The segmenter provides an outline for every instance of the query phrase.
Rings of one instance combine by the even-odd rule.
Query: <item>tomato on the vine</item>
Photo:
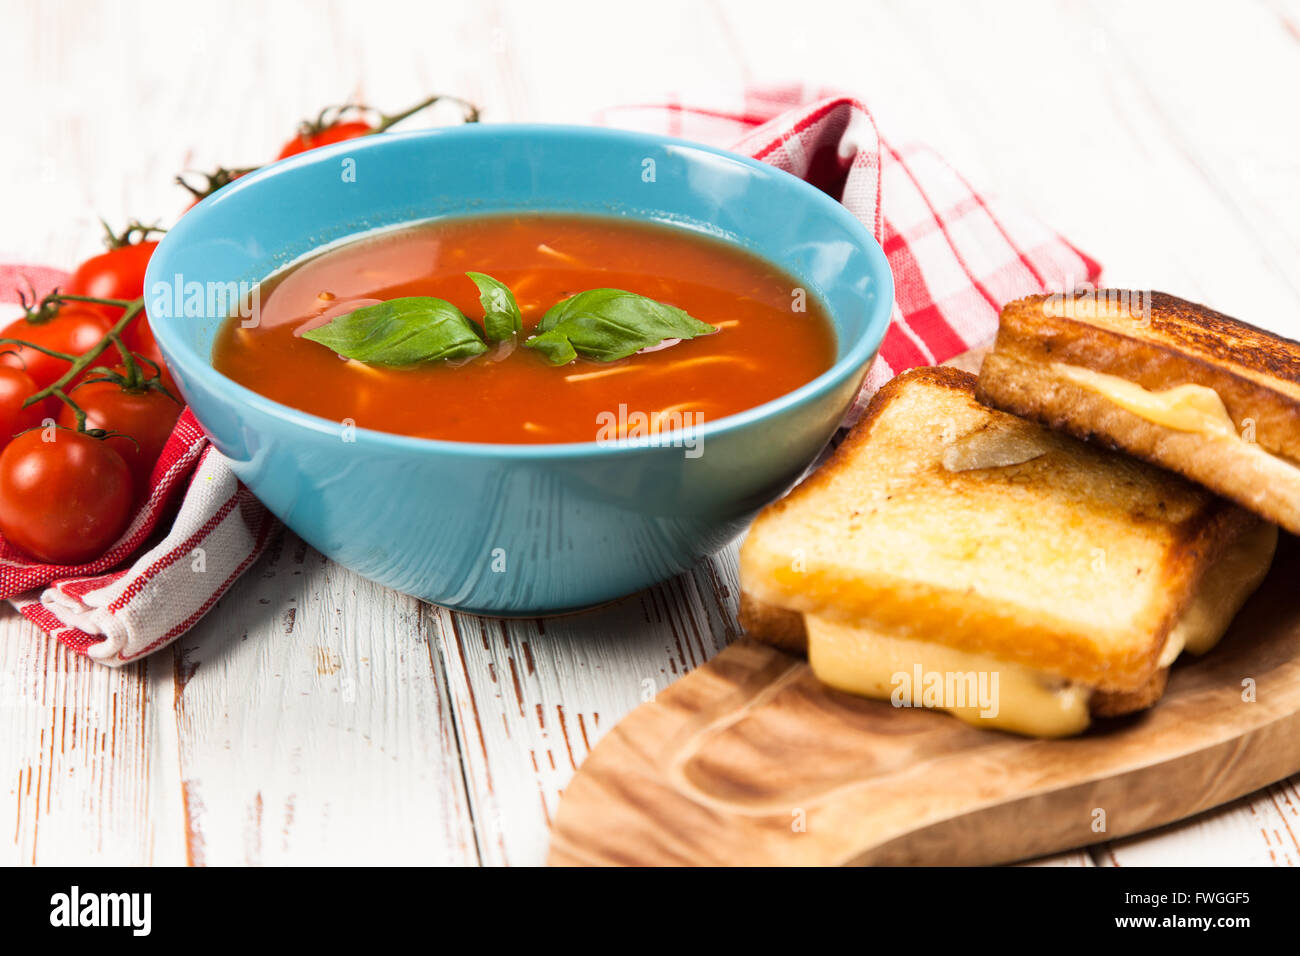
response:
[[[182,410],[181,403],[156,388],[126,388],[114,381],[89,381],[77,386],[69,396],[85,413],[85,427],[115,433],[103,439],[104,444],[114,449],[128,465],[137,492],[142,498],[147,494],[151,472],[165,445]],[[58,419],[59,424],[72,429],[77,428],[74,410],[65,404]],[[113,370],[120,375],[125,375],[125,368],[119,367]]]
[[[123,533],[131,517],[134,497],[130,472],[120,455],[109,445],[84,433],[58,428],[31,430],[12,440],[0,455],[0,531],[10,543],[40,560],[60,564],[80,564],[99,556]]]
[[[146,267],[159,241],[147,238],[157,228],[133,222],[119,235],[106,226],[108,251],[86,260],[77,268],[63,291],[70,295],[130,301],[143,296]],[[162,357],[148,323],[147,315],[141,313],[123,333],[123,341],[132,351],[141,353],[162,367]],[[79,307],[101,313],[114,323],[121,317],[124,309],[98,303],[80,303]]]
[[[111,328],[112,322],[99,311],[75,302],[61,307],[51,319],[37,324],[20,317],[0,331],[0,337],[20,340],[65,354],[80,355],[95,346]],[[67,372],[71,363],[33,348],[21,345],[0,344],[0,364],[25,371],[40,389],[47,387]]]
[[[81,263],[75,271],[63,291],[69,294],[109,299],[133,300],[143,295],[145,269],[159,242],[155,240],[145,240],[116,246]],[[100,311],[114,319],[120,316],[123,310],[114,307],[87,303],[86,307]]]
[[[318,147],[358,138],[370,134],[375,129],[369,123],[359,120],[331,122],[318,128],[309,124],[296,136],[284,144],[276,159],[284,159]]]
[[[23,408],[25,400],[39,390],[27,372],[8,366],[0,366],[0,449],[17,434],[40,424],[45,410],[42,402]]]

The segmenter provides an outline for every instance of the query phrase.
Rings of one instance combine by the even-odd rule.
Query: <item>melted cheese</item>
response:
[[[805,619],[809,661],[819,681],[849,693],[893,702],[897,706],[918,706],[944,710],[968,724],[1038,737],[1062,737],[1081,733],[1090,723],[1089,703],[1092,688],[984,654],[974,653],[808,615]],[[1201,655],[1212,648],[1220,639],[1238,610],[1267,574],[1276,545],[1277,528],[1261,521],[1258,527],[1245,534],[1204,577],[1200,591],[1170,631],[1157,666],[1166,668],[1185,649]]]
[[[1206,653],[1216,645],[1243,604],[1262,582],[1270,567],[1278,539],[1278,528],[1261,520],[1256,528],[1242,536],[1201,581],[1199,592],[1171,630],[1159,666],[1169,666],[1183,649],[1198,655]]]
[[[1096,392],[1112,403],[1149,422],[1177,430],[1211,436],[1239,437],[1236,428],[1219,394],[1207,386],[1186,384],[1162,391],[1150,391],[1124,378],[1062,363],[1054,363],[1051,369],[1068,380]]]
[[[876,699],[890,700],[897,706],[922,706],[945,710],[968,724],[1042,737],[1060,737],[1080,733],[1088,726],[1090,689],[984,655],[917,640],[894,637],[867,629],[810,616],[805,619],[810,664],[817,679],[839,690]]]

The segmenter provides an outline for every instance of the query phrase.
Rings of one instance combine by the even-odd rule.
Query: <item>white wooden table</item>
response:
[[[852,90],[936,146],[973,180],[1023,204],[1104,262],[1111,285],[1165,289],[1300,338],[1300,6],[1261,1],[1198,7],[1188,3],[810,3],[499,4],[227,2],[220,9],[171,3],[73,4],[0,0],[0,83],[6,91],[5,149],[0,150],[0,259],[70,265],[98,249],[96,216],[170,219],[185,203],[170,177],[182,168],[264,162],[304,115],[355,96],[395,109],[437,90],[481,103],[487,121],[584,119],[600,107],[770,80],[796,79]],[[6,610],[0,620],[0,790],[0,863],[351,863],[540,864],[561,788],[598,738],[644,697],[707,659],[735,636],[736,561],[731,550],[676,579],[600,612],[555,620],[505,623],[452,614],[378,587],[335,565],[286,532],[204,621],[172,648],[123,671],[88,665]],[[1300,863],[1300,796],[1295,778],[1174,828],[1050,860],[1068,865]]]

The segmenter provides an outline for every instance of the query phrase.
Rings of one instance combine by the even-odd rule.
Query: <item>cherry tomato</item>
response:
[[[0,337],[18,339],[71,355],[78,355],[92,348],[110,328],[112,323],[98,311],[74,303],[63,306],[52,319],[41,324],[32,324],[22,317],[0,330]],[[0,344],[0,364],[26,371],[39,389],[47,387],[66,372],[71,363],[28,347]]]
[[[64,291],[69,294],[112,299],[133,300],[143,295],[145,271],[158,241],[146,239],[119,245],[82,263],[74,273]],[[123,334],[124,341],[131,350],[142,354],[159,364],[170,390],[172,385],[146,317],[143,313],[135,319]],[[124,309],[90,303],[77,303],[80,308],[99,312],[114,323],[120,318]],[[110,241],[123,242],[123,237],[111,237]]]
[[[113,299],[134,300],[143,294],[145,269],[158,243],[154,239],[118,246],[86,260],[75,271],[63,291],[69,294]],[[116,320],[123,310],[86,303],[85,307],[103,312]]]
[[[371,132],[373,127],[364,121],[355,120],[333,123],[316,132],[302,133],[285,143],[276,159],[284,159],[318,147],[361,137]]]
[[[182,410],[182,406],[163,392],[153,389],[127,390],[112,381],[82,383],[69,395],[86,414],[85,428],[122,433],[103,439],[103,443],[114,449],[128,466],[137,493],[141,499],[147,496],[151,472]],[[70,406],[64,404],[57,423],[76,430],[75,414]],[[114,370],[123,375],[126,369],[119,367]]]
[[[24,408],[22,403],[38,390],[32,378],[23,371],[7,366],[0,366],[0,449],[17,434],[40,424],[46,410],[43,403]]]
[[[8,541],[41,561],[60,564],[80,564],[99,556],[123,533],[131,517],[133,500],[131,477],[127,465],[112,447],[83,433],[60,429],[26,431],[0,452],[0,531]],[[53,434],[54,441],[43,440]]]

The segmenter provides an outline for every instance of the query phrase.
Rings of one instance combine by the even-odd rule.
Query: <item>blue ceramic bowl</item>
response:
[[[449,607],[491,615],[534,615],[579,609],[632,593],[688,568],[732,539],[759,508],[785,491],[824,446],[856,392],[886,330],[894,291],[885,256],[868,231],[836,201],[793,176],[739,156],[666,137],[594,128],[525,125],[488,125],[373,137],[315,150],[239,179],[185,215],[152,255],[145,286],[152,326],[167,361],[198,420],[247,486],[294,531],[330,558],[386,586]],[[669,443],[506,445],[447,442],[355,429],[273,402],[214,371],[210,350],[225,313],[210,296],[231,282],[255,283],[325,244],[403,223],[510,211],[556,211],[654,221],[732,241],[781,267],[827,307],[837,335],[837,361],[831,369],[789,395],[697,428],[698,458]],[[207,290],[206,307],[195,306],[194,289]],[[188,307],[167,309],[157,297]]]

